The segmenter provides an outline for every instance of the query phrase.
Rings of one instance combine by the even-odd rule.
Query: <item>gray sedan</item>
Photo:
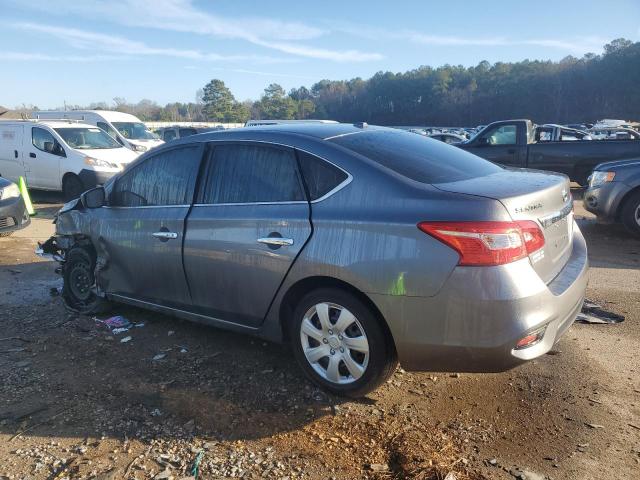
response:
[[[316,383],[337,394],[362,396],[387,380],[399,361],[408,370],[486,372],[503,371],[548,352],[572,323],[584,300],[588,267],[585,241],[573,219],[568,177],[559,174],[504,168],[444,143],[402,131],[359,124],[305,124],[249,128],[191,136],[157,148],[141,156],[105,186],[87,192],[63,208],[57,217],[56,234],[44,250],[63,255],[64,299],[69,308],[85,313],[101,312],[112,302],[121,302],[276,341],[288,341],[303,371]]]

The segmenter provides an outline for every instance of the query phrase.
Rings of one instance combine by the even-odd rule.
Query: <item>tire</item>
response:
[[[75,199],[79,197],[85,190],[84,186],[82,182],[79,177],[73,174],[67,174],[63,179],[62,189],[63,193],[64,201],[67,202]]]
[[[97,296],[93,289],[95,282],[94,272],[95,266],[95,257],[85,248],[77,246],[72,248],[67,252],[63,268],[63,284],[62,295],[66,308],[74,312],[88,315],[102,313],[109,309],[109,302],[102,298]]]
[[[391,340],[387,335],[377,314],[357,297],[346,291],[330,288],[323,288],[308,293],[298,303],[289,322],[291,340],[295,357],[304,372],[311,381],[334,394],[357,398],[366,395],[385,382],[394,371],[397,365],[397,357]]]
[[[630,196],[624,203],[622,208],[620,217],[622,222],[629,231],[636,236],[640,236],[640,191],[637,191]]]

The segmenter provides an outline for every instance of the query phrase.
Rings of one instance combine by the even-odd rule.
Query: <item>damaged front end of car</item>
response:
[[[99,285],[99,271],[104,267],[105,263],[98,255],[92,241],[92,232],[95,222],[85,196],[89,191],[84,194],[79,198],[66,203],[56,214],[53,222],[56,227],[56,234],[42,243],[38,243],[35,253],[40,256],[60,263],[55,271],[61,275],[64,281],[62,295],[66,307],[74,312],[86,314],[97,313],[104,310],[106,302],[104,290]]]

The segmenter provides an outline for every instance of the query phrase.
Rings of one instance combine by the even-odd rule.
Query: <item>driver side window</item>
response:
[[[481,138],[483,144],[490,145],[515,145],[517,132],[516,125],[502,125],[486,133]]]
[[[61,155],[60,151],[61,147],[57,141],[50,132],[42,128],[38,127],[32,127],[32,144],[38,149],[44,152],[60,156]]]

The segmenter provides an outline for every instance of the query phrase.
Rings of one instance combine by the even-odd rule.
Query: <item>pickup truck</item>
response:
[[[536,142],[536,127],[530,120],[521,119],[494,122],[488,125],[470,140],[456,145],[461,148],[493,162],[507,166],[553,171],[565,174],[572,180],[581,185],[586,185],[591,172],[597,164],[609,161],[640,158],[640,141],[634,140],[552,141]]]

